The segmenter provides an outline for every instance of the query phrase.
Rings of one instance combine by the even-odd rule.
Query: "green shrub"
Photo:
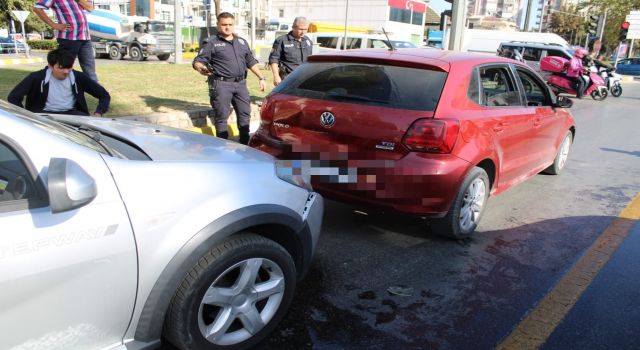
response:
[[[57,48],[58,44],[56,40],[27,40],[28,44],[31,49],[40,50],[52,50]]]

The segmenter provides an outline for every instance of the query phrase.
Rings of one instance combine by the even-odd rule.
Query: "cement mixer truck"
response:
[[[137,61],[144,61],[147,57],[155,55],[160,60],[167,60],[174,50],[174,28],[173,23],[148,19],[147,17],[135,16],[127,16],[111,11],[97,9],[86,13],[93,47],[96,58],[109,58],[115,60],[121,59],[128,54],[131,59]]]

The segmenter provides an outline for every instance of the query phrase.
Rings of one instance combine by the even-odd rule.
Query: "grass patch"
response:
[[[111,93],[111,103],[108,116],[117,116],[139,115],[157,112],[169,112],[205,108],[209,108],[209,99],[206,78],[193,70],[190,64],[175,65],[173,64],[117,63],[101,64],[99,59],[97,65],[97,73],[101,84]],[[42,69],[44,65],[14,65],[0,68],[0,98],[6,100],[10,91],[30,72]],[[251,101],[263,99],[273,86],[271,72],[263,69],[262,73],[267,79],[267,91],[261,93],[257,79],[250,71],[248,75],[248,82]],[[87,101],[92,112],[97,105],[97,100],[87,94]],[[80,70],[77,64],[76,69]]]

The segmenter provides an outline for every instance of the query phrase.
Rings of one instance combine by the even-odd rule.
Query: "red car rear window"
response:
[[[377,105],[385,107],[402,109],[426,111],[434,111],[440,97],[446,78],[447,73],[433,70],[373,64],[334,62],[308,62],[299,67],[272,91],[272,92],[302,97],[370,105]]]

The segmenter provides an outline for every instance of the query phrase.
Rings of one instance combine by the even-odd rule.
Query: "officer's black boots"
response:
[[[239,142],[242,144],[247,145],[249,141],[250,137],[249,135],[250,129],[250,127],[248,126],[241,126],[239,129]]]
[[[239,143],[246,145],[248,144],[250,137],[249,133],[250,131],[250,127],[248,126],[241,126],[239,130]],[[227,139],[229,138],[229,134],[228,131],[224,131],[220,132],[216,132],[216,135],[218,138]]]

